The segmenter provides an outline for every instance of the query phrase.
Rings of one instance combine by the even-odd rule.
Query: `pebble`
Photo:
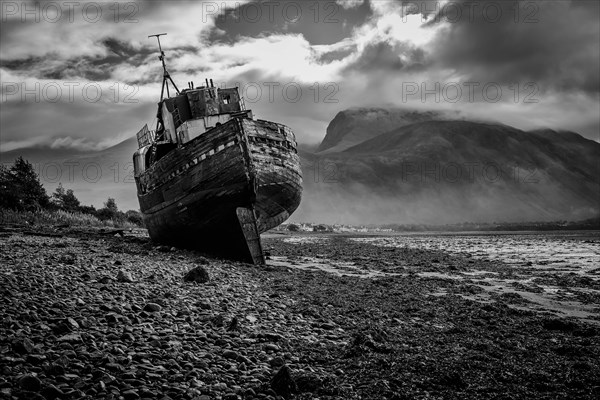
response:
[[[25,337],[25,338],[15,340],[12,344],[13,351],[14,351],[21,354],[29,353],[33,352],[34,348],[34,344],[29,338]]]
[[[211,304],[209,302],[205,301],[202,301],[198,303],[198,307],[203,310],[211,310],[212,308]]]
[[[274,368],[279,368],[284,365],[285,361],[280,357],[275,357],[269,360],[269,364]]]
[[[128,283],[132,283],[135,282],[135,281],[131,273],[127,271],[121,270],[120,270],[117,275],[116,280],[120,282]]]
[[[23,375],[19,380],[19,386],[23,389],[32,392],[39,392],[41,388],[41,383],[40,379],[35,376],[31,375]]]
[[[140,396],[137,391],[138,390],[132,389],[130,390],[124,391],[122,394],[125,400],[135,400],[140,398]]]
[[[59,389],[58,389],[55,385],[51,384],[42,389],[41,393],[44,397],[45,399],[50,400],[58,399],[63,397],[64,395],[63,391]]]
[[[101,276],[98,280],[99,283],[106,284],[110,283],[114,280],[111,277],[107,276]]]
[[[275,345],[276,344],[269,343],[270,344],[266,344],[264,347],[266,351],[276,352],[280,350],[279,346]]]
[[[280,367],[280,369],[272,379],[270,383],[270,386],[273,391],[279,395],[285,398],[289,398],[296,389],[296,384],[292,377],[290,368],[286,366]]]
[[[237,352],[230,350],[225,350],[223,353],[223,357],[227,358],[228,359],[236,360],[239,356]]]
[[[153,303],[148,303],[144,306],[143,310],[149,312],[158,312],[162,310],[162,308],[159,304]]]
[[[70,317],[66,319],[66,323],[68,326],[70,331],[71,330],[77,330],[80,328],[79,324],[72,318]]]
[[[78,333],[71,333],[62,336],[58,338],[58,342],[77,343],[82,341],[82,336]]]
[[[209,281],[210,279],[209,275],[207,271],[203,266],[199,265],[186,273],[183,278],[185,282],[190,282],[205,283]]]

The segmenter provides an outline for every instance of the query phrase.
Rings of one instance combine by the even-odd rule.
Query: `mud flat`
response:
[[[154,246],[142,235],[124,237],[70,232],[56,236],[35,236],[14,231],[0,236],[0,398],[200,399],[515,399],[597,398],[600,395],[600,269],[582,267],[570,258],[581,247],[573,248],[554,258],[566,262],[550,262],[542,247],[534,253],[547,258],[531,261],[514,258],[512,263],[489,252],[478,253],[472,247],[504,249],[501,241],[457,244],[451,237],[431,236],[427,245],[420,235],[409,238],[361,237],[352,235],[273,235],[263,241],[270,254],[267,267],[254,266],[211,259],[194,252]],[[586,265],[598,255],[598,236],[588,237],[586,243],[568,238],[583,246],[579,261]],[[183,282],[185,272],[201,266],[211,279],[202,283]],[[560,249],[555,241],[548,248]]]

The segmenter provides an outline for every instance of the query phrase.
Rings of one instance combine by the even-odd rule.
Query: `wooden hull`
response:
[[[299,160],[293,135],[289,129],[274,123],[243,118],[236,118],[171,151],[145,171],[136,176],[139,204],[150,235],[154,241],[180,247],[194,248],[226,258],[258,263],[263,262],[259,234],[280,224],[287,219],[300,203],[302,186]]]

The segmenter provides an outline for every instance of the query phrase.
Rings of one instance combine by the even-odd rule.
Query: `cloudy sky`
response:
[[[179,1],[133,1],[111,2],[64,1],[42,2],[2,1],[0,10],[1,152],[32,146],[73,147],[83,149],[101,149],[134,135],[144,123],[152,123],[160,91],[161,71],[155,40],[147,35],[166,32],[162,40],[172,78],[183,89],[190,80],[198,87],[207,77],[219,85],[239,85],[248,105],[258,117],[288,124],[296,133],[299,141],[309,145],[322,139],[328,122],[342,109],[358,106],[393,106],[422,109],[457,110],[469,118],[490,119],[525,129],[544,127],[573,130],[597,141],[599,137],[600,12],[598,1],[396,1],[342,0],[338,1],[199,2]]]

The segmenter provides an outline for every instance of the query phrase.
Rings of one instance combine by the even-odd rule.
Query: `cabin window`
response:
[[[223,95],[222,98],[223,104],[229,104],[231,101],[230,95],[226,94],[228,95]]]

